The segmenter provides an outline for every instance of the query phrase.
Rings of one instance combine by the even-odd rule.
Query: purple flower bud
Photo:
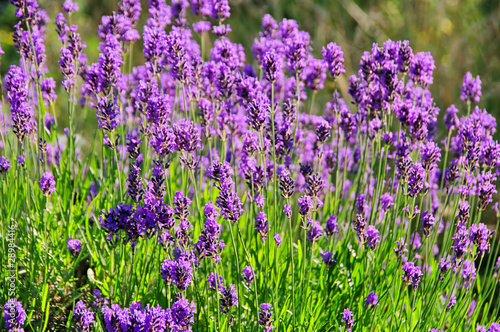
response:
[[[10,298],[7,302],[3,307],[3,317],[5,321],[5,327],[11,331],[25,331],[22,327],[26,321],[27,317],[24,309],[21,302],[18,301],[17,298]]]
[[[366,300],[365,298],[366,305],[365,303],[365,308],[369,308],[367,307],[373,308],[376,304],[377,306],[378,300],[378,296],[376,293],[372,292],[367,296]]]
[[[212,31],[215,35],[219,37],[223,37],[227,35],[228,33],[232,31],[232,30],[229,24],[225,25],[223,24],[221,25],[215,25],[212,27]]]
[[[333,257],[333,254],[329,251],[327,250],[320,254],[324,263],[329,267],[336,261]]]
[[[469,102],[473,101],[477,103],[480,101],[481,91],[481,81],[478,75],[474,80],[471,73],[467,72],[463,80],[462,89],[460,98],[464,101],[469,101]]]
[[[229,288],[227,288],[222,286],[220,287],[221,291],[221,298],[219,299],[220,303],[220,311],[227,314],[230,312],[230,308],[233,306],[238,306],[238,300],[237,293],[235,285],[231,284]]]
[[[71,0],[66,0],[63,5],[62,8],[64,11],[70,13],[68,14],[72,14],[74,12],[79,10],[79,9],[78,5],[76,1],[74,2]]]
[[[282,244],[282,240],[279,234],[274,234],[273,236],[277,247],[278,247]]]
[[[4,156],[1,156],[0,159],[0,174],[6,174],[6,173],[11,166],[11,164],[9,160]]]
[[[363,235],[364,238],[366,242],[366,245],[370,247],[373,250],[375,250],[377,245],[380,241],[379,231],[377,230],[375,226],[371,225],[369,225]]]
[[[77,239],[72,239],[72,237],[69,237],[66,242],[68,246],[67,249],[74,257],[77,257],[78,255],[81,251],[81,241]]]
[[[272,312],[269,311],[270,307],[271,309],[271,304],[267,303],[263,303],[260,307],[261,311],[259,313],[259,317],[258,324],[264,328],[264,332],[270,332],[275,328],[272,324],[274,320],[272,318]]]
[[[345,324],[347,331],[351,332],[352,328],[354,323],[353,314],[347,307],[343,312],[342,315],[342,320]]]
[[[470,286],[472,285],[474,280],[476,276],[476,270],[474,262],[469,260],[465,260],[462,267],[461,271],[461,275],[463,279],[463,284],[467,291],[469,291]]]
[[[264,56],[262,60],[262,67],[265,79],[272,83],[276,82],[281,72],[281,68],[282,64],[281,59],[279,55],[273,51],[268,51]]]
[[[409,78],[425,87],[433,83],[433,79],[432,75],[435,68],[434,61],[431,54],[428,52],[418,52],[413,58],[410,67]]]
[[[270,225],[267,218],[266,214],[263,212],[259,212],[256,218],[255,219],[256,227],[255,225],[255,230],[257,230],[261,236],[262,237],[262,241],[265,242],[268,232],[270,228]]]
[[[242,277],[247,284],[249,286],[250,286],[255,276],[255,272],[251,266],[246,266],[242,271]]]
[[[423,275],[420,268],[421,267],[415,266],[413,262],[406,262],[404,265],[402,278],[407,286],[411,284],[414,288],[416,290],[418,286],[421,276]]]
[[[427,211],[424,211],[421,216],[420,219],[421,225],[422,223],[422,228],[421,228],[424,234],[424,235],[428,237],[430,235],[430,231],[432,227],[433,227],[435,222],[435,218],[432,214]]]
[[[211,272],[208,277],[207,279],[208,285],[208,289],[213,291],[217,291],[222,284],[223,282],[223,278],[215,273]]]
[[[56,183],[53,174],[49,171],[48,171],[43,174],[42,175],[39,184],[40,188],[45,196],[48,197],[57,189],[55,187]]]
[[[75,306],[73,312],[73,318],[76,323],[76,328],[78,332],[87,332],[91,331],[91,326],[95,319],[95,313],[88,309],[84,302],[80,300]]]
[[[193,23],[193,30],[198,33],[202,34],[207,32],[211,30],[211,25],[210,21],[199,21],[201,22]]]
[[[342,73],[345,73],[344,64],[343,52],[340,46],[333,42],[324,47],[323,47],[321,52],[325,62],[327,66],[330,73],[334,79]]]

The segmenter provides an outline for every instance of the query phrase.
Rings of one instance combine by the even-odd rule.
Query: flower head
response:
[[[365,303],[365,308],[369,308],[367,307],[373,308],[376,304],[377,306],[378,300],[378,296],[376,293],[372,292],[367,296],[366,300],[365,298],[366,305]]]
[[[342,315],[342,320],[345,324],[347,331],[351,332],[354,323],[353,314],[347,307],[343,312]]]
[[[3,307],[3,317],[5,321],[5,327],[11,331],[25,331],[22,327],[26,321],[27,317],[24,309],[21,302],[18,301],[16,297],[8,300],[6,304]]]
[[[45,196],[48,197],[56,190],[55,185],[56,185],[53,174],[49,171],[48,171],[43,174],[42,175],[39,184],[40,188]]]
[[[261,310],[259,314],[259,318],[258,323],[263,327],[265,332],[270,332],[275,328],[272,324],[274,320],[272,318],[271,320],[272,314],[273,313],[268,310],[271,308],[271,304],[267,303],[263,303],[260,307]]]
[[[69,237],[66,242],[68,245],[67,249],[75,258],[81,251],[81,241],[77,239],[72,239],[72,237]]]
[[[471,73],[467,72],[463,80],[462,89],[460,98],[464,101],[472,101],[476,102],[476,103],[480,101],[481,91],[481,81],[479,75],[474,79]]]

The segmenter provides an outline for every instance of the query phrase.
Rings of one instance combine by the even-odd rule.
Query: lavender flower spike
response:
[[[331,75],[334,79],[342,73],[345,73],[344,64],[343,52],[340,46],[333,42],[324,47],[323,47],[321,52],[328,69]]]
[[[26,321],[27,317],[24,309],[21,303],[16,298],[12,298],[7,301],[3,308],[3,316],[5,323],[5,327],[11,331],[15,331],[24,332],[24,329],[22,327]]]
[[[473,101],[477,103],[480,101],[481,91],[481,81],[479,75],[474,79],[471,73],[468,71],[464,77],[461,94],[460,98],[464,101],[470,102]]]
[[[55,187],[56,184],[54,178],[53,174],[49,171],[43,174],[39,182],[40,188],[45,196],[48,197],[56,190]]]
[[[275,328],[272,324],[274,320],[272,318],[271,320],[272,314],[273,313],[269,311],[271,304],[267,303],[263,303],[260,307],[261,310],[259,314],[259,319],[258,323],[264,328],[264,332],[270,332]]]

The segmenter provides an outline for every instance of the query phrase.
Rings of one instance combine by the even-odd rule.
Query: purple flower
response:
[[[438,268],[440,271],[440,281],[444,281],[447,271],[451,269],[452,263],[451,261],[445,258],[441,258],[439,265],[438,263]]]
[[[272,51],[268,51],[264,56],[262,60],[262,68],[264,75],[265,79],[273,84],[276,82],[281,72],[281,67],[282,65],[281,58],[276,52]]]
[[[381,208],[383,211],[387,211],[388,209],[394,205],[394,200],[390,193],[387,192],[382,195],[380,199],[381,204]]]
[[[213,3],[213,8],[211,13],[210,14],[211,17],[216,20],[220,21],[224,21],[225,19],[230,17],[230,9],[229,5],[228,0],[213,0],[212,5]]]
[[[426,172],[421,163],[417,162],[411,167],[409,171],[408,184],[408,194],[410,197],[414,197],[418,194],[424,189],[425,183]]]
[[[11,164],[9,160],[4,156],[1,156],[0,159],[0,174],[6,174],[6,173],[11,166]]]
[[[105,96],[98,98],[96,109],[97,109],[96,114],[97,115],[98,127],[106,131],[111,132],[119,125],[117,120],[119,113],[119,109],[116,97],[110,100]]]
[[[331,42],[325,47],[323,47],[321,52],[328,69],[330,73],[334,79],[342,73],[345,73],[344,64],[343,52],[340,46],[335,43]]]
[[[161,125],[154,125],[153,128],[151,137],[150,144],[155,150],[157,154],[164,157],[168,155],[176,149],[176,142],[175,144],[176,137],[171,127],[167,124],[163,124]]]
[[[221,286],[223,282],[223,278],[220,276],[212,272],[211,272],[208,277],[207,280],[208,285],[208,289],[211,290],[215,291]]]
[[[56,183],[53,174],[49,171],[48,171],[43,174],[42,175],[39,184],[40,188],[45,196],[48,197],[57,189],[55,187]]]
[[[241,276],[247,284],[249,286],[250,286],[255,277],[255,273],[252,267],[250,266],[245,266],[247,267],[243,268]]]
[[[67,12],[70,14],[72,14],[74,12],[79,10],[79,9],[78,5],[76,1],[74,2],[71,0],[66,0],[63,5],[62,7],[63,11]]]
[[[131,197],[136,204],[140,202],[142,199],[144,191],[142,185],[140,174],[141,170],[138,162],[134,162],[130,167],[130,170],[127,181],[128,187],[127,195]]]
[[[422,164],[424,169],[428,172],[432,170],[437,166],[437,162],[440,161],[441,153],[440,149],[436,143],[431,141],[429,141],[421,146],[421,151],[420,149]]]
[[[242,203],[239,197],[236,192],[232,188],[229,182],[226,181],[221,184],[220,189],[219,195],[216,200],[216,204],[221,210],[222,215],[224,215],[224,219],[233,222],[237,222],[243,211],[242,207]]]
[[[220,311],[227,314],[230,312],[230,307],[239,305],[238,304],[238,300],[237,293],[235,285],[231,284],[229,288],[224,287],[220,286],[221,293],[221,298],[219,299],[220,303]]]
[[[73,317],[76,322],[76,327],[78,332],[91,332],[91,326],[95,319],[94,317],[95,313],[88,309],[84,302],[80,300],[77,303],[74,308]]]
[[[107,331],[115,331],[120,330],[125,331],[132,327],[132,323],[130,319],[130,312],[129,308],[125,308],[122,310],[118,304],[112,304],[110,309],[108,306],[102,309],[105,326]]]
[[[208,257],[213,259],[215,263],[220,263],[220,255],[223,249],[226,245],[220,238],[222,229],[222,225],[216,222],[216,218],[220,215],[211,201],[205,205],[204,212],[205,216],[207,219],[198,241],[195,245],[195,249],[200,253],[200,257]]]
[[[179,191],[175,193],[173,202],[175,217],[179,220],[183,220],[187,219],[190,213],[189,208],[192,202],[190,199],[184,196],[182,191]]]
[[[307,239],[309,242],[313,242],[318,240],[322,237],[323,233],[323,229],[319,221],[315,221],[311,226],[311,228],[308,232],[307,230]]]
[[[476,270],[474,262],[469,260],[465,260],[462,267],[461,271],[461,275],[463,279],[463,284],[465,287],[467,291],[468,291],[473,281],[475,280],[476,276]]]
[[[464,76],[460,98],[464,101],[472,102],[473,101],[477,103],[480,101],[481,91],[481,81],[479,75],[474,79],[471,73],[467,72],[465,76]]]
[[[162,279],[166,281],[168,284],[172,283],[177,286],[179,290],[184,291],[188,288],[191,283],[193,274],[192,275],[193,270],[189,261],[183,259],[179,259],[178,261],[167,259],[163,261],[161,266],[160,273],[162,275]]]
[[[79,256],[78,255],[81,251],[81,241],[77,239],[72,239],[72,237],[69,237],[66,242],[68,246],[67,245],[67,250],[69,250],[71,254],[75,257]]]
[[[331,135],[330,130],[331,132],[331,127],[329,123],[326,121],[321,121],[316,127],[316,131],[317,139],[319,143],[324,144],[326,141]]]
[[[451,295],[449,300],[446,306],[446,310],[448,313],[451,309],[456,303],[456,297],[455,295]]]
[[[354,323],[353,314],[347,307],[343,312],[342,315],[342,320],[345,324],[347,331],[351,332]]]
[[[200,147],[200,142],[201,138],[199,126],[193,122],[183,118],[176,124],[174,124],[173,129],[175,136],[175,141],[178,149],[182,151],[191,152],[195,150]]]
[[[264,328],[264,332],[270,332],[275,328],[272,324],[274,320],[272,318],[272,312],[269,311],[270,307],[271,309],[271,304],[267,303],[263,303],[260,307],[261,311],[259,313],[259,318],[258,323]]]
[[[314,207],[314,203],[312,199],[309,196],[305,195],[299,198],[298,199],[298,204],[300,207],[299,213],[304,216],[307,216],[309,213]]]
[[[98,62],[99,66],[99,80],[103,90],[106,92],[114,86],[121,88],[123,85],[123,80],[121,72],[121,67],[123,63],[122,56],[123,51],[120,43],[117,39],[115,35],[111,34],[106,35],[105,43],[100,44],[99,48],[102,53],[100,53]]]
[[[199,21],[201,22],[193,23],[193,30],[198,33],[202,34],[207,32],[211,30],[211,25],[210,21]]]
[[[421,268],[417,266],[415,266],[413,262],[406,262],[404,265],[402,279],[403,279],[405,284],[407,285],[411,284],[414,288],[416,290],[418,286],[420,279],[422,275]]]
[[[33,118],[33,112],[31,104],[28,101],[28,89],[27,82],[29,82],[28,76],[24,73],[22,69],[13,65],[10,68],[6,75],[4,80],[7,100],[10,104],[11,108],[11,119],[13,126],[13,132],[21,143],[25,136],[31,133],[35,129],[36,125]]]
[[[435,218],[432,214],[427,211],[424,211],[421,216],[420,219],[421,225],[422,223],[422,228],[421,228],[425,236],[429,236],[431,228],[433,227],[435,222]]]
[[[42,93],[42,97],[44,101],[45,102],[50,104],[54,102],[57,98],[57,94],[55,93],[56,83],[54,79],[50,77],[48,78],[42,79],[40,88]],[[46,117],[51,114],[50,113],[46,113]]]
[[[366,305],[365,303],[365,308],[369,308],[367,307],[373,308],[376,304],[377,306],[378,300],[378,296],[376,293],[372,292],[367,296],[366,300],[365,298]]]
[[[495,231],[493,230],[490,231],[486,225],[482,223],[476,224],[471,225],[470,230],[470,240],[477,248],[478,254],[483,254],[490,250],[490,241]]]
[[[291,37],[285,38],[285,51],[287,62],[287,66],[289,71],[292,76],[298,75],[300,77],[306,66],[307,60],[310,53],[310,38],[308,33],[304,32],[300,32]],[[280,25],[280,29],[283,28],[283,21]],[[287,20],[287,22],[294,21],[292,20]]]
[[[433,79],[432,75],[435,68],[434,61],[431,54],[428,52],[418,52],[413,58],[411,62],[410,67],[409,78],[425,87],[433,83]]]
[[[232,30],[229,24],[226,25],[222,24],[220,25],[215,25],[212,27],[212,31],[215,35],[219,37],[223,37],[227,35],[228,33],[232,31]]]
[[[377,230],[375,226],[371,225],[369,225],[363,235],[367,245],[373,250],[375,250],[377,245],[380,241],[379,231]]]
[[[214,160],[211,166],[207,168],[206,172],[206,176],[210,179],[216,182],[219,189],[223,184],[228,185],[232,185],[233,181],[231,176],[233,175],[233,170],[230,164],[225,160],[220,161],[218,160]]]
[[[194,323],[194,313],[196,313],[196,307],[193,301],[190,303],[188,299],[182,298],[176,301],[172,304],[171,313],[173,323],[177,326],[183,331],[190,331],[192,330],[190,325]]]
[[[488,330],[486,331],[489,332],[500,332],[500,323],[492,322]]]
[[[248,103],[246,108],[247,114],[247,121],[250,125],[255,131],[259,132],[263,131],[265,125],[270,115],[271,108],[269,100],[266,95],[260,92],[257,92],[256,96]]]
[[[333,257],[333,254],[329,251],[327,250],[320,254],[324,263],[329,267],[336,261]]]
[[[478,192],[479,200],[478,207],[480,211],[484,211],[488,204],[492,202],[492,195],[498,192],[497,191],[494,183],[496,180],[496,176],[492,175],[490,171],[482,171],[478,179]]]
[[[291,206],[288,204],[284,204],[284,207],[283,212],[287,217],[289,219],[291,218],[292,214]]]
[[[455,255],[456,260],[460,260],[463,256],[469,250],[468,248],[470,241],[469,236],[469,232],[466,227],[464,223],[460,222],[457,225],[457,231],[453,236],[452,238],[453,242],[450,248],[454,251]]]
[[[282,244],[282,240],[279,234],[277,233],[273,235],[277,248],[278,247]]]
[[[337,230],[338,225],[337,220],[337,216],[333,215],[328,218],[328,219],[325,226],[325,234],[330,237],[332,236],[336,233],[338,233],[338,228]]]
[[[315,92],[324,88],[324,82],[326,78],[326,63],[322,60],[315,59],[311,58],[308,65],[305,69],[304,73],[305,77],[306,86]]]
[[[263,212],[259,212],[256,218],[255,219],[255,230],[257,230],[261,236],[262,237],[262,241],[265,242],[268,232],[270,228],[270,225],[267,218],[266,214]]]
[[[15,331],[24,332],[24,329],[22,328],[27,318],[25,311],[23,308],[22,303],[17,300],[17,298],[10,298],[3,307],[3,318],[5,321],[5,327],[11,331]]]
[[[457,115],[456,114],[460,111],[453,105],[449,105],[451,106],[447,108],[446,113],[443,118],[444,121],[447,129],[450,130],[452,129],[460,126],[460,122]]]

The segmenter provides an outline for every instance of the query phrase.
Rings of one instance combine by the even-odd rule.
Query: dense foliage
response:
[[[335,91],[320,116],[312,113],[316,93],[345,73],[343,51],[333,42],[321,48],[322,59],[314,58],[310,36],[292,20],[264,15],[261,31],[252,46],[253,64],[246,64],[244,48],[228,39],[230,8],[227,0],[175,0],[168,6],[164,0],[150,0],[146,12],[137,0],[121,0],[115,13],[101,18],[99,60],[90,65],[85,55],[85,40],[70,22],[79,5],[68,0],[52,22],[35,0],[11,0],[19,19],[13,38],[21,59],[3,78],[0,171],[2,238],[1,300],[5,328],[10,331],[210,331],[215,330],[298,331],[500,331],[498,297],[500,261],[497,225],[484,224],[486,214],[499,216],[496,185],[500,166],[500,145],[494,138],[497,120],[479,107],[482,81],[468,73],[464,77],[460,102],[441,113],[428,89],[433,82],[434,61],[430,53],[413,51],[408,41],[388,41],[362,54],[357,74],[349,77],[349,97]],[[59,61],[64,95],[56,95],[56,81],[48,76],[44,36],[54,27],[62,44]],[[54,104],[57,98],[67,98],[68,128],[59,128]],[[81,119],[94,123],[94,132],[78,132],[74,115],[78,112]],[[133,49],[143,43],[144,65],[133,67]],[[444,121],[447,139],[437,141],[438,121]],[[137,27],[141,15],[149,16],[140,34]]]

